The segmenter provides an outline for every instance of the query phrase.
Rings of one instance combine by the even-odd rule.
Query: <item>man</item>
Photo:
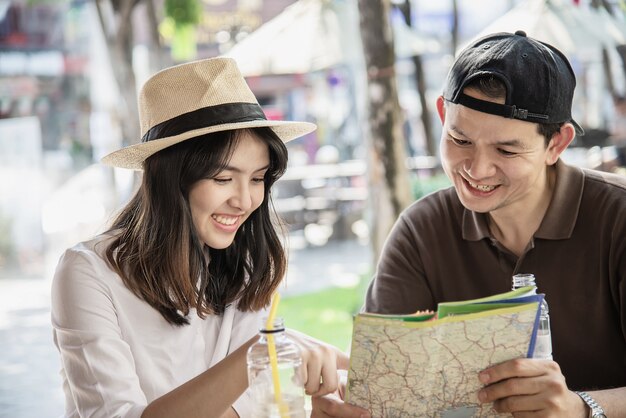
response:
[[[581,417],[626,417],[626,177],[569,167],[558,158],[581,129],[570,115],[576,78],[565,56],[553,47],[530,38],[520,31],[513,34],[503,33],[486,36],[466,48],[456,60],[448,76],[443,95],[437,99],[437,109],[442,122],[441,155],[443,168],[454,186],[421,199],[403,212],[386,242],[374,278],[368,290],[364,309],[369,312],[405,314],[422,309],[435,309],[438,302],[478,298],[510,290],[514,273],[534,273],[540,293],[545,293],[550,309],[554,360],[519,359],[492,366],[476,377],[486,386],[477,394],[481,402],[494,402],[495,410],[520,416]],[[313,400],[319,411],[333,410],[334,416],[357,416],[358,411],[332,397]]]

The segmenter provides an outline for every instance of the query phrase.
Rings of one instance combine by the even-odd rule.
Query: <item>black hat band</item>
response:
[[[481,112],[495,115],[507,118],[510,118],[539,123],[549,123],[549,116],[544,114],[532,113],[525,109],[518,108],[514,105],[508,105],[482,100],[472,97],[461,92],[455,102],[464,106]]]
[[[252,121],[259,120],[267,120],[263,111],[259,105],[255,103],[227,103],[219,105],[205,107],[189,112],[185,113],[160,123],[149,129],[142,137],[142,142],[146,142],[178,135],[186,132],[213,126]]]

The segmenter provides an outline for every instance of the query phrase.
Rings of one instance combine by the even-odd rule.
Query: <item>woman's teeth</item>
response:
[[[468,181],[471,187],[483,192],[489,192],[495,189],[496,187],[497,186],[483,185],[479,185]]]
[[[219,223],[225,225],[232,225],[236,223],[237,219],[237,217],[229,217],[216,215],[212,215],[212,218],[215,220]]]

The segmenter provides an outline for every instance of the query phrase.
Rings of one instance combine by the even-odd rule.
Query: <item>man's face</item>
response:
[[[513,215],[535,208],[540,200],[545,198],[548,190],[547,166],[554,163],[557,157],[551,147],[546,147],[544,137],[538,133],[537,126],[533,123],[502,117],[481,112],[457,104],[445,103],[445,110],[441,101],[439,107],[440,115],[444,119],[441,142],[441,157],[444,170],[453,183],[460,200],[465,207],[476,212],[496,212]],[[466,89],[465,94],[484,100],[496,101],[485,96],[473,89]]]

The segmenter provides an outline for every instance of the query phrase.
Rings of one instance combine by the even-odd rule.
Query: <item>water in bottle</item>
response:
[[[540,314],[539,327],[537,332],[537,336],[533,358],[542,359],[547,359],[552,360],[552,346],[550,326],[549,309],[545,296],[540,307]],[[517,274],[513,276],[513,290],[527,286],[533,286],[533,290],[530,294],[537,294],[537,288],[534,274]]]
[[[248,349],[247,356],[248,380],[251,394],[255,401],[255,417],[262,418],[305,418],[303,370],[301,353],[299,348],[285,333],[283,318],[275,318],[272,327],[267,327],[264,321],[259,333],[259,340]],[[272,343],[276,356],[276,368],[273,370],[270,358]],[[278,395],[275,391],[278,385],[280,389]]]

